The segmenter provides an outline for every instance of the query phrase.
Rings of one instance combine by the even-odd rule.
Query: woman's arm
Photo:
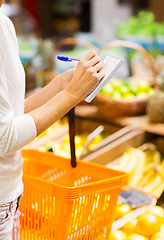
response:
[[[25,100],[24,111],[26,113],[30,112],[46,103],[48,101],[58,93],[67,87],[73,76],[75,69],[71,69],[55,77],[52,81],[39,91],[29,97]]]
[[[28,112],[32,117],[35,123],[37,131],[37,135],[41,134],[45,130],[49,127],[60,118],[67,113],[70,109],[76,105],[81,101],[91,92],[92,92],[99,82],[104,76],[104,72],[102,71],[103,65],[99,56],[98,57],[94,51],[90,51],[82,60],[78,62],[77,66],[73,75],[72,79],[67,87],[63,90],[58,93],[48,101],[39,107],[29,112]]]

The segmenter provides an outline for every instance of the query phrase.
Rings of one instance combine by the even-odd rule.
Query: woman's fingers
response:
[[[91,59],[88,61],[89,66],[93,67],[94,66],[100,62],[101,62],[101,58],[97,55],[95,56]]]
[[[94,72],[98,72],[102,70],[104,66],[104,65],[100,57],[101,56],[96,55],[92,57],[88,62],[88,66],[91,67]]]
[[[99,62],[95,65],[92,67],[93,71],[98,72],[102,70],[104,66],[103,62],[101,62],[103,61]]]
[[[105,72],[101,71],[97,73],[97,78],[98,76],[99,81],[103,78],[105,77]]]
[[[100,56],[97,55],[95,51],[92,51],[88,52],[88,54],[80,60],[81,64],[84,64],[86,68],[97,66],[96,67],[92,69],[95,71],[99,71],[103,68],[103,64],[101,59]]]
[[[78,62],[75,72],[71,81],[67,89],[72,95],[77,97],[80,101],[86,97],[89,93],[93,91],[95,87],[99,84],[100,80],[105,76],[105,73],[103,71],[103,67],[104,65],[99,56],[94,51],[90,51],[90,52]]]
[[[84,61],[89,61],[91,59],[96,56],[96,52],[94,51],[90,51],[79,61],[86,62]]]
[[[104,65],[100,57],[100,56],[97,55],[95,51],[91,51],[82,59],[81,64],[84,64],[85,70],[85,71],[89,71],[92,76],[94,76],[94,78],[98,83],[105,75],[105,74],[102,70],[104,66]]]

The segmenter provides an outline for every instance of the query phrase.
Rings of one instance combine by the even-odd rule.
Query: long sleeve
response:
[[[12,111],[1,111],[0,114],[0,157],[1,157],[8,154],[21,148],[31,141],[36,137],[36,129],[35,124],[32,118],[29,114],[25,114],[18,117],[14,117],[14,115]]]
[[[10,153],[19,149],[24,146],[35,138],[36,134],[36,129],[34,121],[29,114],[24,114],[24,80],[24,72],[21,64],[19,58],[16,39],[13,39],[14,37],[12,33],[13,47],[10,41],[10,35],[6,37],[6,31],[5,34],[2,27],[0,30],[0,93],[0,157]]]
[[[25,75],[23,67],[20,61],[19,56],[18,44],[16,36],[14,27],[11,21],[0,11],[0,204],[8,203],[8,202],[12,201],[22,194],[23,190],[22,173],[23,160],[21,154],[21,148],[35,138],[36,134],[36,129],[35,124],[33,118],[29,115],[24,113],[24,106],[25,84]]]

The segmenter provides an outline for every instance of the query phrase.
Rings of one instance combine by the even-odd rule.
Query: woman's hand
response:
[[[75,98],[78,99],[79,102],[85,98],[88,94],[92,92],[99,83],[101,79],[105,76],[105,74],[102,70],[103,66],[104,66],[102,62],[100,57],[93,51],[91,51],[81,59],[78,63],[74,73],[72,79],[69,84],[66,90]]]
[[[61,74],[57,77],[56,76],[56,80],[57,84],[61,86],[61,90],[62,90],[68,87],[68,86],[72,79],[73,75],[75,71],[75,68],[71,68],[73,69],[70,69]]]
[[[30,114],[34,120],[36,127],[37,131],[37,135],[41,134],[44,131],[60,118],[66,114],[70,109],[76,105],[85,98],[88,94],[92,92],[100,81],[106,74],[102,71],[103,64],[99,56],[94,52],[90,51],[86,56],[79,61],[75,70],[69,70],[58,79],[58,84],[56,81],[56,85],[62,85],[64,89],[60,91],[55,88],[55,83],[55,79],[41,92],[32,99],[31,100],[30,108],[28,108]],[[67,85],[66,89],[65,87],[62,83]],[[34,103],[34,105],[31,104]]]

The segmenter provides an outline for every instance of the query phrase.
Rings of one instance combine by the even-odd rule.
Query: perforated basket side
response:
[[[73,239],[80,240],[85,236],[86,239],[96,239],[97,236],[103,236],[104,239],[108,239],[113,219],[113,213],[121,187],[125,184],[126,174],[94,164],[85,163],[81,161],[77,161],[77,168],[72,168],[70,164],[68,166],[68,159],[61,158],[49,153],[43,153],[33,150],[24,150],[23,154],[25,161],[26,174],[23,178],[24,184],[24,193],[22,199],[20,208],[21,212],[21,233],[22,239],[31,239],[35,237],[36,240],[41,238],[46,239],[59,239],[57,240]],[[28,176],[28,169],[30,173],[37,174],[37,177],[32,176]],[[62,170],[67,172],[67,177],[63,174],[61,174]],[[53,168],[59,168],[60,172],[58,171],[53,172]],[[32,172],[32,168],[34,165],[34,172]],[[41,171],[38,168],[40,163]],[[64,179],[64,184],[60,179]],[[68,178],[72,178],[71,182]],[[40,172],[40,177],[38,174]]]

